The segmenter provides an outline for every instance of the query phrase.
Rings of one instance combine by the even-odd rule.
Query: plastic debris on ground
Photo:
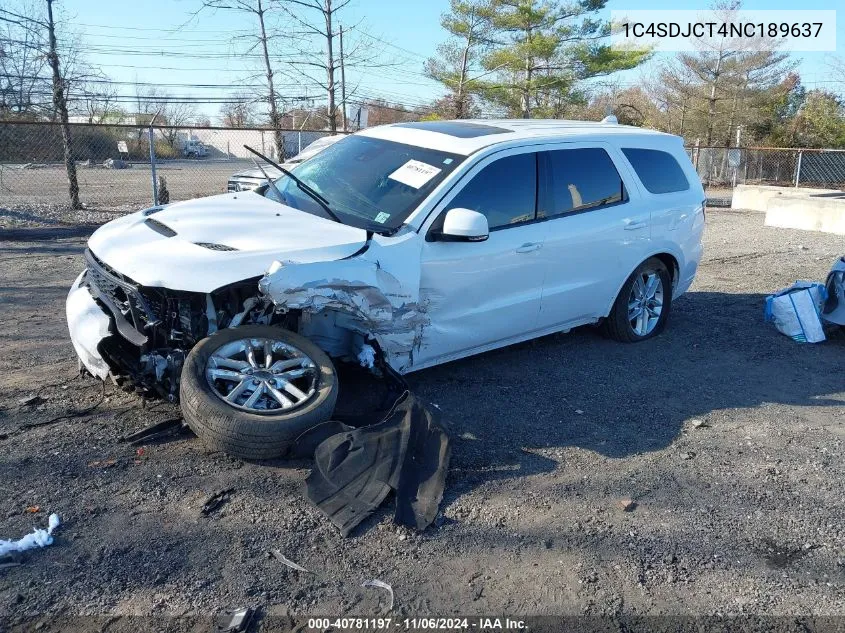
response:
[[[177,435],[189,429],[182,418],[172,418],[156,423],[128,436],[121,438],[121,441],[132,445],[136,445],[140,443],[146,443],[166,437]]]
[[[375,511],[392,491],[395,495],[394,522],[423,531],[435,520],[443,494],[451,453],[451,442],[446,430],[436,421],[434,415],[409,390],[406,381],[377,354],[375,362],[387,388],[380,406],[366,414],[342,415],[307,430],[293,443],[287,457],[314,460],[314,465],[305,483],[305,494],[308,501],[322,511],[345,536]]]
[[[240,633],[249,629],[255,610],[251,608],[245,608],[236,611],[225,617],[225,621],[222,625],[218,625],[217,630],[229,633]]]
[[[385,582],[377,579],[373,579],[371,580],[367,580],[362,583],[362,587],[375,587],[380,588],[386,590],[389,594],[389,604],[387,610],[389,611],[393,609],[394,603],[394,594],[393,590],[391,586]]]
[[[305,432],[293,446],[293,455],[303,456],[313,450],[314,466],[306,481],[306,495],[309,501],[329,517],[345,536],[375,511],[391,491],[395,492],[396,503],[394,521],[398,524],[423,530],[435,520],[442,497],[451,453],[450,440],[444,429],[435,422],[430,412],[409,391],[404,391],[385,416],[373,416],[373,425],[354,428],[335,421],[330,421]],[[315,436],[320,442],[314,450]]]
[[[16,541],[8,540],[0,540],[0,557],[12,552],[21,552],[38,547],[42,548],[53,543],[52,532],[61,524],[58,515],[54,513],[49,516],[47,529],[36,529],[31,533]]]
[[[294,570],[302,572],[310,573],[308,569],[305,568],[284,556],[278,549],[274,549],[269,552],[275,559]]]
[[[818,343],[826,340],[821,319],[821,310],[826,298],[827,294],[824,286],[818,283],[799,281],[793,285],[766,298],[765,307],[765,320],[773,323],[778,330],[798,342]]]

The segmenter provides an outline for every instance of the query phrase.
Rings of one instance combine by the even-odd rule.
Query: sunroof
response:
[[[427,122],[410,122],[397,124],[396,127],[403,127],[426,130],[461,138],[471,138],[495,134],[507,133],[512,131],[507,129],[489,125],[458,121],[431,121]]]

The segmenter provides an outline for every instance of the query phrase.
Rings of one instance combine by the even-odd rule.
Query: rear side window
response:
[[[623,148],[622,150],[645,187],[649,192],[657,194],[689,190],[689,183],[682,169],[674,157],[666,152],[652,149],[632,148]]]
[[[457,195],[450,203],[449,208],[464,208],[476,211],[486,215],[490,230],[533,220],[535,218],[537,181],[535,153],[525,153],[501,158],[483,168]]]
[[[621,202],[627,199],[624,184],[612,161],[604,149],[597,148],[578,149],[549,151],[544,153],[543,201],[539,213],[540,217],[548,217],[587,210]]]

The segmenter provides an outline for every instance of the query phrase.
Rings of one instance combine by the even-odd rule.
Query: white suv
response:
[[[405,373],[584,324],[601,322],[609,336],[625,342],[642,341],[663,330],[673,301],[691,285],[701,256],[705,195],[678,137],[612,123],[522,120],[405,123],[368,129],[341,140],[266,187],[152,208],[108,223],[90,237],[86,268],[69,291],[67,312],[71,337],[82,363],[93,375],[131,381],[138,388],[178,400],[192,429],[212,445],[248,458],[279,455],[300,432],[331,416],[337,393],[334,357]]]

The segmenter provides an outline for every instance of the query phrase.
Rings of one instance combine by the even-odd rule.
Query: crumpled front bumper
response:
[[[86,271],[83,271],[75,280],[69,292],[66,303],[66,313],[71,340],[77,354],[82,363],[91,374],[105,380],[109,373],[110,369],[98,350],[99,343],[111,334],[111,317],[103,311],[93,298],[87,288],[80,285]]]

